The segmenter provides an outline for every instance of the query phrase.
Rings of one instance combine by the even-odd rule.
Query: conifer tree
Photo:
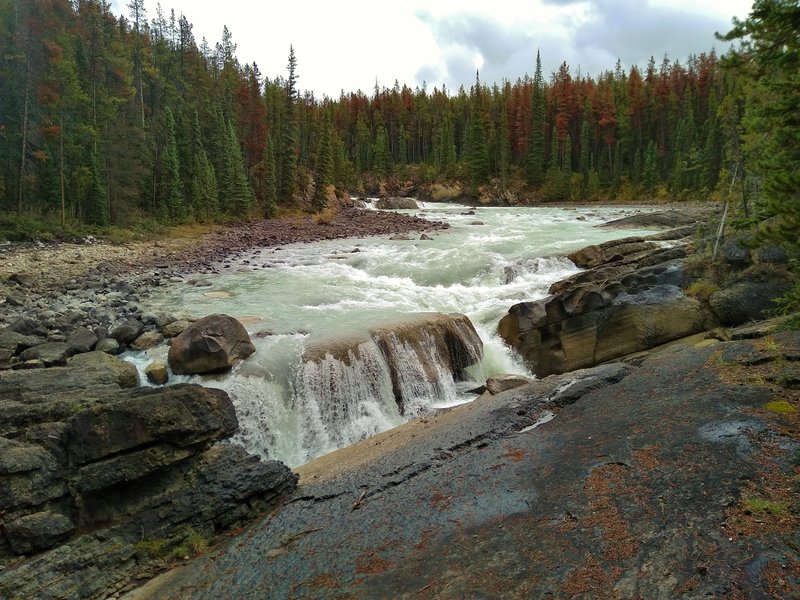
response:
[[[252,192],[245,171],[241,149],[235,129],[232,123],[228,121],[226,147],[226,156],[225,161],[228,171],[225,175],[226,197],[222,198],[229,212],[239,218],[245,218],[252,208],[254,201]]]
[[[101,160],[95,147],[91,152],[90,173],[89,189],[87,191],[87,201],[85,218],[87,223],[100,226],[105,226],[109,224],[109,219],[107,203],[107,192],[101,170]]]
[[[279,201],[286,203],[291,203],[298,190],[298,155],[300,148],[300,133],[297,113],[298,109],[297,105],[298,93],[296,86],[297,76],[296,72],[297,62],[293,48],[290,44],[290,51],[288,61],[288,77],[286,81],[285,92],[286,110],[284,119],[280,146],[278,155],[280,159],[279,184]]]
[[[180,165],[178,157],[178,152],[175,134],[175,120],[172,110],[167,106],[163,112],[165,144],[163,155],[163,159],[166,181],[166,204],[167,214],[170,220],[175,223],[183,221],[186,216],[186,206],[180,174]]]
[[[545,94],[544,79],[542,73],[541,60],[539,51],[537,50],[536,68],[533,83],[532,109],[532,124],[527,165],[527,179],[529,184],[533,186],[540,186],[543,181],[545,162]]]
[[[268,219],[274,216],[277,208],[277,196],[278,192],[277,188],[276,157],[274,140],[268,136],[267,141],[267,148],[264,156],[265,166],[264,215]]]
[[[320,212],[326,208],[327,200],[327,189],[333,182],[333,174],[334,164],[331,137],[331,133],[332,125],[327,115],[323,121],[320,138],[317,147],[315,166],[315,183],[314,194],[312,200],[312,207],[316,212]]]

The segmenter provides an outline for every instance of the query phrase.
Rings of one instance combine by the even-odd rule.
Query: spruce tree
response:
[[[103,179],[100,166],[101,162],[96,148],[92,149],[90,159],[90,177],[85,218],[87,223],[106,227],[109,223],[109,218],[107,204],[107,191]]]
[[[533,82],[532,109],[532,124],[526,175],[528,183],[533,186],[538,186],[542,185],[545,169],[545,91],[540,54],[537,50],[536,69]]]
[[[226,180],[228,187],[228,196],[225,200],[230,212],[238,218],[245,218],[252,208],[254,201],[253,195],[245,171],[241,149],[233,124],[229,122],[226,149],[226,164],[229,170],[226,176]]]
[[[165,139],[165,144],[163,154],[163,161],[166,180],[166,207],[169,220],[173,222],[182,222],[186,216],[186,206],[180,174],[180,166],[175,135],[175,122],[172,110],[167,106],[164,110],[163,116],[164,124],[163,132]]]
[[[277,198],[278,190],[275,145],[274,141],[271,137],[267,137],[267,146],[264,159],[266,162],[265,168],[266,172],[265,176],[264,207],[264,217],[270,218],[275,216],[277,205]]]
[[[285,88],[286,111],[282,130],[281,143],[279,149],[280,164],[279,177],[279,201],[286,203],[291,203],[298,190],[298,155],[300,151],[300,133],[297,113],[298,109],[297,103],[298,93],[296,86],[297,76],[296,71],[297,63],[293,48],[290,44],[290,50],[288,62],[288,76]]]
[[[333,182],[333,174],[334,164],[331,137],[331,132],[332,126],[329,117],[325,116],[317,148],[315,164],[315,183],[314,194],[312,198],[312,207],[315,212],[320,212],[326,208],[327,200],[327,189]]]

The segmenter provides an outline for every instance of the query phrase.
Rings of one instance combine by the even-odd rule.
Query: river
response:
[[[284,461],[291,467],[394,426],[432,409],[448,407],[476,398],[470,391],[484,382],[487,376],[500,373],[530,373],[496,334],[497,322],[517,302],[545,297],[550,284],[579,270],[564,255],[580,247],[621,237],[651,233],[646,231],[597,228],[601,223],[647,209],[623,207],[478,208],[473,211],[461,205],[423,203],[419,211],[402,211],[449,223],[451,229],[431,234],[431,240],[374,238],[336,240],[253,250],[220,267],[221,272],[210,280],[211,286],[195,287],[183,281],[157,291],[148,301],[153,312],[185,313],[196,316],[223,312],[243,321],[258,351],[228,374],[217,376],[172,377],[172,382],[191,381],[227,390],[234,401],[241,429],[233,440],[255,453]],[[429,385],[422,380],[414,382],[413,397],[401,415],[395,402],[388,373],[377,352],[366,352],[350,363],[311,364],[302,360],[303,349],[312,341],[346,335],[406,313],[428,312],[465,313],[473,323],[484,345],[484,360],[468,370],[469,381]],[[141,367],[153,359],[166,360],[166,347],[128,356]]]

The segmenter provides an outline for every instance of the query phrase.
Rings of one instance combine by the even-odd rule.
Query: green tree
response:
[[[734,28],[721,39],[728,40],[743,40],[730,58],[730,62],[748,76],[759,93],[752,94],[745,124],[747,130],[760,136],[760,144],[751,168],[758,174],[765,202],[761,207],[761,218],[765,221],[763,229],[773,238],[791,248],[796,256],[800,251],[800,177],[800,120],[798,110],[800,103],[800,4],[795,0],[756,0],[747,19],[733,21]],[[789,305],[796,309],[800,308],[800,284],[789,297]]]
[[[175,132],[175,120],[172,110],[167,106],[163,111],[165,144],[163,155],[167,191],[166,202],[167,213],[170,221],[177,223],[185,219],[187,210],[183,190],[183,185],[180,175],[180,167]]]
[[[297,76],[297,61],[291,44],[288,62],[288,77],[286,81],[285,90],[286,111],[282,130],[281,143],[277,154],[280,160],[279,179],[279,201],[286,203],[291,203],[298,190],[298,158],[300,146],[300,131],[297,112],[298,91],[296,86]]]
[[[315,166],[315,181],[314,194],[312,198],[312,207],[316,212],[320,212],[326,208],[328,187],[333,183],[333,178],[334,162],[331,136],[332,125],[327,115],[323,119],[323,123],[320,136],[317,147]]]
[[[545,90],[539,51],[537,49],[536,69],[533,82],[532,109],[532,124],[527,165],[527,178],[529,185],[538,186],[542,184],[545,170]]]

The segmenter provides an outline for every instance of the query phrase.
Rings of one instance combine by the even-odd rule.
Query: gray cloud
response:
[[[443,17],[436,17],[426,12],[417,12],[415,16],[430,29],[443,55],[443,64],[424,64],[416,74],[418,84],[424,79],[430,85],[446,84],[452,91],[462,84],[467,88],[474,82],[475,73],[474,58],[482,57],[481,80],[489,84],[507,79],[514,81],[525,74],[533,75],[537,49],[541,50],[544,71],[547,78],[565,60],[575,74],[579,68],[582,73],[596,75],[615,66],[618,58],[626,68],[635,64],[643,67],[652,55],[659,61],[666,52],[672,60],[684,61],[689,54],[707,51],[715,45],[714,32],[728,27],[731,20],[658,6],[637,0],[545,0],[547,4],[561,6],[584,4],[588,9],[588,20],[572,24],[566,17],[557,24],[529,20],[507,24],[484,14],[465,12]]]

